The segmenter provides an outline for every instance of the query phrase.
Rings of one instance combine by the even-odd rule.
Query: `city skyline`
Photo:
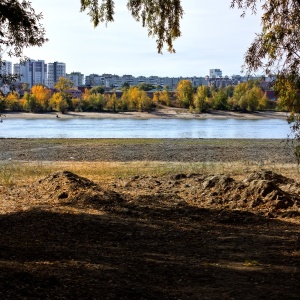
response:
[[[170,54],[165,51],[163,55],[157,54],[155,39],[148,38],[146,29],[141,27],[140,23],[135,22],[126,8],[126,1],[120,0],[116,6],[115,22],[108,24],[107,29],[103,23],[98,28],[94,29],[85,13],[79,13],[79,2],[68,0],[61,2],[54,0],[49,3],[44,0],[32,0],[32,4],[37,12],[42,12],[44,16],[43,23],[46,29],[46,35],[50,40],[41,48],[24,49],[24,55],[36,60],[61,61],[66,63],[68,73],[78,71],[86,75],[94,73],[108,73],[122,75],[126,74],[150,76],[206,76],[209,69],[221,67],[225,75],[240,74],[243,56],[259,28],[260,22],[259,16],[252,16],[249,12],[244,19],[240,17],[241,11],[229,8],[231,1],[216,0],[212,3],[204,3],[199,6],[199,1],[191,0],[183,0],[183,7],[185,12],[181,27],[183,35],[174,43],[177,54]],[[16,63],[16,59],[3,57]]]

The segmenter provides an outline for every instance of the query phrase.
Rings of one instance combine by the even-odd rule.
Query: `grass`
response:
[[[224,174],[238,179],[252,172],[262,169],[272,170],[285,176],[295,178],[299,176],[299,170],[297,164],[279,164],[264,162],[264,166],[260,166],[256,163],[252,162],[231,162],[227,163],[215,162],[201,162],[195,163],[173,162],[152,162],[148,161],[128,162],[36,162],[18,162],[11,161],[0,163],[0,185],[5,186],[24,185],[29,184],[52,173],[63,170],[67,170],[94,181],[98,182],[110,180],[114,180],[131,177],[137,175],[160,176],[165,176],[184,173],[189,174],[194,173],[206,175],[215,174]]]

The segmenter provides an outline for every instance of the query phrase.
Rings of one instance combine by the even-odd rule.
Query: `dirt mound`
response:
[[[262,170],[260,171],[254,172],[247,176],[244,181],[247,182],[251,182],[255,180],[266,180],[271,181],[278,184],[282,184],[295,183],[295,181],[286,177],[269,170]]]
[[[122,201],[122,200],[119,194],[115,192],[103,189],[95,183],[87,179],[68,171],[60,171],[43,178],[33,185],[33,187],[37,201],[42,202],[48,202],[55,204],[59,204],[83,206],[92,206],[94,207],[106,205]]]
[[[169,177],[143,176],[135,177],[135,179],[121,185],[116,182],[114,186],[116,191],[124,196],[124,198],[136,204],[150,207],[155,206],[168,207],[182,205],[191,205],[196,207],[216,209],[237,210],[248,211],[265,215],[284,216],[298,216],[300,212],[300,186],[296,181],[267,170],[254,172],[241,180],[237,180],[225,175],[213,175],[205,176],[201,174],[177,174]]]

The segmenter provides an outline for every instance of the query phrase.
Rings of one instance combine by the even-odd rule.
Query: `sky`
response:
[[[86,12],[80,13],[80,0],[30,0],[36,12],[42,12],[44,17],[42,22],[46,30],[46,37],[50,40],[42,46],[24,49],[24,55],[36,60],[41,59],[47,63],[57,61],[66,63],[66,69],[67,73],[79,71],[86,76],[92,73],[101,74],[106,73],[119,75],[130,74],[134,76],[159,76],[178,77],[205,76],[209,74],[209,69],[217,68],[223,70],[223,76],[227,75],[240,74],[244,55],[251,42],[260,30],[260,15],[251,15],[250,10],[244,19],[240,17],[242,11],[230,8],[230,0],[213,0],[209,1],[193,0],[182,0],[182,5],[185,13],[181,22],[181,28],[182,36],[174,42],[176,53],[171,54],[164,50],[162,55],[157,53],[155,38],[148,37],[147,29],[133,19],[126,7],[127,0],[115,0],[115,21],[106,25],[101,23],[95,30]],[[17,59],[5,58],[16,63]]]

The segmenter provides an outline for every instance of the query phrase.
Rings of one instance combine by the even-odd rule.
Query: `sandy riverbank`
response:
[[[245,113],[229,111],[212,111],[209,113],[196,114],[192,113],[185,109],[173,108],[167,108],[165,109],[159,109],[150,113],[146,112],[125,112],[113,113],[81,112],[69,112],[65,114],[58,113],[54,112],[46,113],[38,113],[16,112],[10,112],[5,114],[6,118],[39,119],[50,119],[58,117],[63,119],[74,118],[112,118],[116,119],[121,118],[143,119],[158,118],[172,119],[176,118],[181,119],[282,119],[286,119],[288,115],[286,112],[264,111],[257,112],[251,113]]]

